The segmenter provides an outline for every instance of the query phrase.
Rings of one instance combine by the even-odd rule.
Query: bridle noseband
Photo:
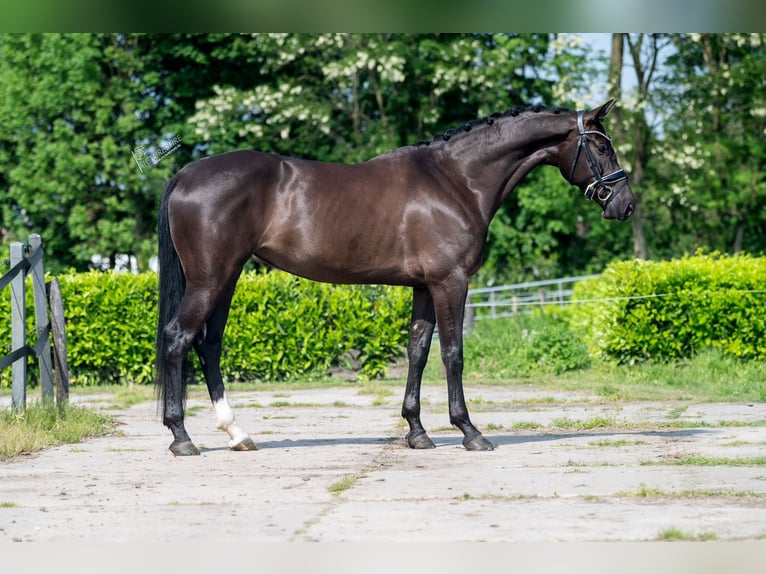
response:
[[[597,131],[585,131],[583,121],[584,111],[578,111],[577,122],[579,135],[576,152],[568,178],[571,183],[576,168],[580,153],[584,149],[587,162],[594,177],[594,181],[589,184],[584,193],[587,199],[593,199],[594,193],[603,204],[603,210],[612,201],[628,182],[628,177],[624,170],[620,169],[604,176],[599,166],[595,159],[588,143],[589,139],[588,134],[597,134],[603,137],[611,144],[611,138],[604,133]],[[615,192],[612,186],[620,181],[624,181],[623,185]]]

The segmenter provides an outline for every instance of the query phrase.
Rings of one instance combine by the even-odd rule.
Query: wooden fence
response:
[[[583,280],[595,278],[600,275],[587,275],[506,285],[494,287],[473,289],[469,290],[466,303],[465,325],[468,332],[478,320],[493,319],[531,312],[532,308],[548,305],[566,306],[572,295],[574,284]]]
[[[56,385],[56,398],[60,405],[68,399],[68,371],[66,357],[66,340],[63,308],[60,287],[56,278],[46,285],[44,272],[42,240],[38,234],[29,235],[28,243],[13,242],[10,246],[10,270],[0,278],[0,292],[10,285],[11,303],[11,352],[0,358],[0,370],[12,366],[12,404],[15,411],[26,407],[27,383],[27,357],[34,357],[38,359],[40,382],[43,400],[54,400],[54,374]],[[36,339],[32,344],[27,343],[26,322],[27,315],[26,298],[26,276],[32,277]],[[50,333],[53,332],[56,368],[54,372],[50,344]]]

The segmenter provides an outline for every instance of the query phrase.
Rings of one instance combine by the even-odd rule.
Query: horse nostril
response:
[[[631,217],[634,211],[634,207],[633,203],[630,203],[627,207],[624,214],[624,220],[626,220]]]

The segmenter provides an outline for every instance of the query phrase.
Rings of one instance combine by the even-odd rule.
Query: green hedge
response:
[[[766,259],[746,255],[724,256],[698,254],[666,262],[634,261],[614,263],[598,278],[580,283],[575,286],[573,299],[593,301],[574,305],[569,314],[571,327],[585,335],[590,351],[601,357],[626,362],[649,359],[666,360],[691,357],[701,350],[712,347],[740,359],[765,359],[766,353]]]
[[[373,377],[382,374],[389,363],[401,353],[406,342],[411,300],[410,289],[381,286],[337,286],[312,282],[279,272],[262,273],[248,272],[239,281],[225,335],[222,369],[229,380],[278,380],[325,375],[330,367],[348,362],[352,356],[363,376]],[[60,276],[67,326],[68,358],[73,384],[147,383],[152,382],[156,323],[157,277],[153,272],[135,275],[95,272]],[[10,325],[10,298],[6,289],[0,302],[0,316]],[[10,348],[10,331],[0,330],[0,353],[5,354]],[[10,368],[0,373],[0,384],[10,385]],[[27,332],[34,332],[30,319]]]
[[[536,312],[528,315],[477,321],[474,328],[467,336],[465,342],[465,376],[474,379],[528,378],[549,373],[558,374],[590,367],[591,361],[586,346],[557,314],[546,312]],[[438,362],[438,356],[432,356],[431,361]]]

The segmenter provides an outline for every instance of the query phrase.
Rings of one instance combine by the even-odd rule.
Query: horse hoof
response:
[[[187,456],[200,455],[200,452],[196,446],[190,441],[186,441],[178,442],[174,441],[169,448],[175,456]]]
[[[237,451],[253,451],[258,449],[257,444],[253,441],[251,437],[247,436],[236,443],[230,443],[230,449]]]
[[[420,432],[420,433],[413,435],[410,433],[405,437],[407,443],[410,448],[415,449],[431,449],[435,448],[435,445],[425,432]]]
[[[495,449],[495,445],[485,438],[481,433],[470,438],[466,437],[463,441],[463,444],[466,449],[470,451],[491,451]]]

